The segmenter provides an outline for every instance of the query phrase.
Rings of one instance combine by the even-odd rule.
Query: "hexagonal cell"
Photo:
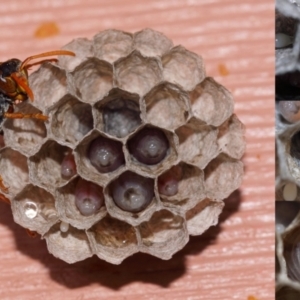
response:
[[[4,135],[4,140],[7,147],[12,147],[27,156],[34,154],[38,149],[43,142],[47,134],[46,126],[45,125],[45,121],[37,119],[27,118],[22,119],[7,119],[4,123],[3,129]],[[25,114],[37,114],[41,112],[30,104],[26,102],[18,105],[15,110],[17,112],[21,112]]]
[[[217,141],[218,129],[205,125],[200,121],[194,118],[191,118],[186,125],[182,126],[175,131],[179,139],[179,143],[178,152],[181,159],[186,162],[196,165],[202,169],[215,157],[219,154],[219,147]]]
[[[286,234],[282,236],[283,240],[284,249],[283,254],[284,257],[286,262],[286,268],[287,274],[289,278],[298,282],[300,281],[300,258],[299,254],[300,248],[300,234],[299,236],[300,229],[299,225],[290,230]]]
[[[109,91],[113,86],[113,70],[112,65],[107,62],[99,60],[96,58],[89,58],[77,67],[75,69],[71,74],[72,76],[72,81],[69,83],[72,88],[72,92],[84,102],[89,103],[94,103],[99,100],[103,98]]]
[[[7,187],[10,195],[15,195],[21,191],[29,181],[29,174],[27,162],[27,158],[17,151],[7,147],[0,149],[0,168],[1,172],[0,174],[3,180],[3,184]]]
[[[135,94],[132,94],[122,90],[115,88],[110,91],[108,96],[103,99],[94,106],[95,110],[95,127],[104,132],[110,135],[115,136],[119,138],[124,138],[132,132],[138,127],[139,127],[142,121],[140,116],[141,112],[139,106],[139,96]]]
[[[85,104],[79,101],[71,95],[67,95],[57,103],[55,109],[50,114],[52,115],[51,126],[51,130],[54,136],[63,143],[67,143],[71,146],[75,145],[79,141],[90,131],[93,129],[93,124],[92,109],[89,104]]]
[[[172,167],[157,178],[157,185],[160,198],[164,206],[169,207],[179,207],[185,210],[189,209],[195,206],[197,203],[205,198],[204,180],[204,176],[203,171],[194,166],[183,163],[177,165]]]
[[[275,270],[276,280],[277,282],[279,275],[280,277],[280,273],[282,272],[282,269],[277,255],[275,255]]]
[[[5,147],[5,144],[3,134],[0,133],[0,150]]]
[[[121,173],[125,166],[125,160],[123,152],[122,143],[106,136],[100,133],[95,129],[91,134],[82,140],[75,150],[75,158],[77,163],[77,167],[78,173],[84,177],[96,182],[100,182],[102,185],[106,185],[112,176],[115,176]]]
[[[140,94],[138,95],[143,95],[149,91],[152,87],[159,83],[162,79],[162,69],[161,64],[159,60],[155,58],[146,58],[142,56],[139,52],[135,50],[131,54],[124,58],[119,59],[115,64],[115,81],[116,85],[122,89],[126,90],[130,92]]]
[[[175,129],[179,126],[185,123],[189,115],[189,95],[182,91],[176,86],[172,84],[168,83],[162,83],[150,91],[144,98],[146,110],[147,121],[152,124],[157,126],[171,130]]]
[[[219,126],[223,123],[233,114],[233,110],[234,106],[233,98],[229,91],[215,81],[213,78],[207,77],[203,82],[198,85],[190,94],[191,105],[192,107],[192,112],[195,116],[209,125]]]
[[[133,50],[132,43],[133,43],[132,34],[128,33],[118,30],[106,30],[94,36],[94,48],[95,56],[99,58],[107,61],[111,63],[115,62],[117,60],[122,57],[126,56]]]
[[[191,91],[196,85],[204,80],[205,76],[205,70],[203,61],[201,57],[187,50],[181,46],[176,46],[170,51],[162,57],[163,71],[163,79],[172,83],[180,85],[183,89],[187,91]]]
[[[298,201],[278,201],[278,199],[275,203],[275,218],[276,232],[280,233],[284,232],[287,227],[291,224],[292,224],[298,214],[299,214],[300,210],[300,202]]]
[[[74,227],[80,229],[88,229],[94,224],[105,216],[107,212],[104,203],[103,188],[98,184],[76,177],[64,186],[56,190],[56,205],[58,212],[59,210],[60,219],[66,223],[70,224]]]
[[[138,50],[139,51],[140,51],[143,56],[161,56],[168,51],[173,47],[173,42],[169,39],[163,34],[159,32],[153,30],[149,28],[147,28],[135,33],[133,38],[134,38],[133,42],[134,46],[133,48]]]
[[[204,171],[205,173],[205,185],[207,193],[207,197],[213,199],[224,199],[228,196],[241,185],[244,171],[243,162],[232,159],[224,154],[220,154],[220,155],[208,164]]]
[[[72,149],[65,146],[63,146],[52,140],[48,140],[41,148],[38,153],[33,156],[29,158],[29,165],[30,173],[32,180],[37,183],[41,186],[48,190],[50,190],[54,193],[55,189],[59,186],[64,184],[72,177],[77,174],[76,173],[69,178],[65,178],[62,173],[62,169],[64,160],[66,156],[72,153]]]
[[[46,241],[49,253],[50,251],[54,256],[67,262],[71,264],[85,259],[92,256],[93,254],[86,234],[83,230],[79,230],[73,227],[69,228],[68,232],[61,232],[59,224],[55,224],[45,236]]]
[[[121,175],[114,181],[110,185],[113,200],[115,204],[122,210],[134,213],[138,213],[147,208],[153,199],[154,197],[154,180],[150,178],[145,178],[135,173],[127,171]]]
[[[29,80],[29,85],[33,92],[35,98],[34,105],[38,108],[44,111],[49,108],[54,104],[60,99],[67,94],[67,81],[66,72],[58,67],[51,63],[44,63],[39,69],[30,75]]]
[[[52,194],[41,188],[33,185],[29,184],[19,193],[11,203],[12,209],[13,214],[15,222],[26,228],[30,230],[35,231],[43,235],[58,221],[58,216],[57,212],[55,208],[55,200]]]
[[[210,227],[215,225],[218,223],[218,219],[223,209],[224,205],[224,201],[216,201],[206,198],[198,203],[196,206],[189,210],[186,214],[187,228],[190,235],[200,235],[204,232]]]
[[[276,292],[276,300],[296,300],[300,299],[300,291],[298,291],[291,287],[287,286],[283,286],[277,291]]]
[[[162,259],[170,259],[174,253],[178,252],[188,241],[188,236],[184,219],[180,216],[173,213],[168,210],[161,210],[154,213],[150,220],[139,225],[138,228],[142,241],[143,245],[140,247],[140,251],[156,256]]]
[[[113,218],[108,215],[100,221],[91,228],[87,232],[93,251],[98,257],[107,261],[114,264],[119,264],[127,257],[139,251],[138,250],[136,232],[134,228],[130,225],[122,221]]]
[[[154,194],[154,179],[148,178],[143,176],[137,172],[126,171],[110,182],[104,191],[107,209],[110,215],[126,222],[134,226],[145,220],[149,219],[149,218],[155,210],[158,203],[158,201]]]
[[[75,57],[64,55],[59,56],[58,58],[58,62],[59,66],[66,70],[70,72],[72,71],[79,65],[88,57],[92,57],[93,55],[93,43],[92,41],[85,38],[77,38],[64,46],[62,49],[67,50],[73,51],[76,55]]]
[[[241,158],[245,151],[246,145],[244,134],[245,132],[245,127],[239,120],[235,114],[233,114],[230,119],[229,119],[219,127],[218,142],[221,153],[222,152],[233,158],[237,159],[241,159]]]
[[[167,168],[171,164],[175,162],[177,158],[177,154],[175,149],[176,141],[176,137],[171,132],[158,128],[150,126],[145,126],[141,128],[130,137],[127,142],[127,147],[130,155],[127,158],[133,168],[138,169],[146,174],[158,174]]]

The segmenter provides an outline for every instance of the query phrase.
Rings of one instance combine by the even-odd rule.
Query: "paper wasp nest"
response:
[[[276,34],[275,41],[276,73],[276,100],[296,100],[300,99],[300,63],[299,59],[300,43],[300,0],[276,0],[276,13],[275,15],[276,19],[275,26]]]
[[[169,259],[187,243],[190,235],[199,235],[216,223],[224,205],[223,200],[241,185],[243,166],[241,160],[245,146],[243,125],[233,113],[233,100],[230,93],[211,78],[206,77],[202,58],[180,46],[174,46],[170,40],[160,33],[147,29],[133,34],[115,30],[107,30],[96,35],[92,41],[80,37],[64,47],[75,52],[77,57],[60,57],[58,65],[46,63],[30,76],[30,84],[35,96],[34,104],[26,103],[18,108],[23,111],[38,111],[49,116],[49,122],[30,120],[7,120],[4,125],[5,147],[0,150],[0,166],[4,183],[9,185],[9,196],[15,221],[24,227],[41,234],[46,240],[49,251],[57,257],[70,263],[95,255],[113,264],[118,264],[127,257],[137,252],[145,252],[163,259]]]
[[[280,101],[276,103],[276,201],[276,279],[277,299],[300,299],[300,213],[300,193],[299,189],[300,183],[300,170],[299,157],[300,127],[300,101]]]

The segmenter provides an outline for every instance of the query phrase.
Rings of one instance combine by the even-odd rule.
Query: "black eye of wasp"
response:
[[[16,59],[11,59],[7,61],[0,64],[0,72],[3,78],[4,77],[8,77],[13,73],[18,71],[18,68],[21,62],[20,60]]]

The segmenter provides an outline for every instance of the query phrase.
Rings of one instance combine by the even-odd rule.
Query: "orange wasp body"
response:
[[[31,114],[25,114],[21,112],[14,113],[15,106],[29,98],[32,102],[34,100],[34,96],[28,82],[28,69],[33,66],[48,61],[58,61],[54,58],[49,58],[29,64],[30,61],[39,58],[60,55],[65,55],[76,56],[73,52],[65,50],[56,50],[28,57],[23,62],[18,59],[13,58],[0,64],[0,135],[2,131],[2,126],[5,119],[8,118],[18,119],[25,118],[39,119],[40,120],[45,121],[49,118],[41,113]],[[0,190],[5,193],[9,192],[8,189],[4,184],[0,174]],[[4,195],[0,194],[0,199],[6,202],[10,202]]]

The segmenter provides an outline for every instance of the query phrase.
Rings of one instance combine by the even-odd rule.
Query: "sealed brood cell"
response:
[[[60,56],[58,64],[46,64],[33,74],[30,82],[35,98],[32,106],[25,104],[30,109],[48,116],[48,121],[18,120],[4,122],[4,133],[6,146],[0,150],[0,163],[4,184],[10,185],[13,165],[20,158],[28,167],[28,171],[21,174],[22,179],[15,181],[16,186],[8,186],[15,216],[23,226],[41,233],[46,239],[49,251],[54,255],[70,263],[95,255],[111,263],[119,264],[127,257],[137,252],[144,252],[167,260],[187,243],[189,234],[198,235],[216,223],[223,207],[223,199],[240,185],[243,168],[240,159],[244,150],[243,126],[233,113],[233,99],[227,90],[210,78],[205,78],[204,64],[202,58],[180,46],[173,46],[172,41],[160,33],[149,28],[132,34],[116,30],[107,30],[98,34],[91,40],[81,38],[73,41],[63,48],[75,51],[76,57]],[[47,206],[48,218],[42,205],[44,193],[46,199],[51,198],[51,208]],[[30,196],[31,191],[39,197]]]
[[[111,90],[108,96],[103,99],[95,105],[95,127],[100,130],[105,132],[107,134],[114,136],[118,138],[124,138],[134,131],[140,126],[142,121],[140,116],[141,114],[138,95],[129,93],[120,89],[116,88]]]

